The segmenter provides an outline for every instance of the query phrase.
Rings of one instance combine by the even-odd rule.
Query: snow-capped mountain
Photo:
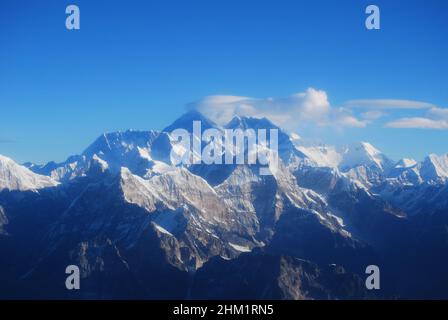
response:
[[[373,170],[380,172],[386,172],[393,166],[393,161],[388,158],[381,152],[369,143],[365,142],[362,142],[354,144],[345,147],[342,153],[343,157],[339,165],[342,171],[348,171],[354,168],[361,166],[365,166]]]
[[[395,163],[380,151],[370,144],[366,142],[356,143],[341,147],[330,146],[321,144],[311,145],[307,144],[303,145],[300,140],[294,142],[296,148],[304,154],[308,160],[305,162],[307,166],[336,169],[335,174],[341,174],[347,177],[355,183],[368,189],[383,182]]]
[[[436,154],[431,154],[425,158],[421,165],[420,170],[420,174],[422,178],[426,181],[446,181],[448,178],[448,154],[440,156],[434,155]]]
[[[68,181],[85,175],[94,163],[98,164],[114,173],[118,173],[122,167],[126,167],[134,173],[144,177],[160,161],[170,163],[171,139],[168,134],[154,131],[141,131],[129,130],[124,132],[120,132],[106,133],[102,135],[94,142],[80,155],[71,156],[64,162],[58,164],[51,162],[43,166],[31,165],[30,169],[37,173],[47,175],[58,181]]]
[[[337,148],[333,146],[321,145],[303,146],[296,142],[296,148],[300,151],[313,163],[318,167],[338,168],[342,160],[343,155]]]
[[[413,159],[412,159],[405,158],[401,159],[395,164],[394,169],[406,169],[415,167],[417,165],[417,161],[416,161]]]
[[[295,139],[296,148],[302,151],[308,158],[314,162],[315,166],[322,167],[339,168],[343,173],[359,167],[365,167],[377,172],[387,172],[393,165],[393,161],[369,143],[365,142],[354,143],[346,146],[340,147],[330,146],[322,144],[310,145],[308,144],[302,145],[300,140]]]
[[[399,160],[389,172],[387,176],[388,183],[394,183],[404,185],[410,185],[419,184],[423,182],[420,173],[420,164],[413,159],[404,158]]]
[[[366,142],[362,142],[350,145],[344,148],[342,152],[342,159],[338,166],[343,171],[351,178],[359,181],[364,185],[369,187],[376,184],[381,183],[389,171],[393,166],[394,162],[388,158],[381,152],[370,144]]]
[[[444,184],[448,179],[448,155],[439,156],[432,154],[425,158],[422,162],[419,163],[412,159],[402,159],[390,170],[387,177],[387,181],[389,184],[400,185],[414,185],[416,186],[422,184]]]
[[[36,174],[31,171],[25,167],[18,164],[11,159],[4,156],[0,155],[0,191],[5,189],[11,191],[15,190],[20,191],[25,191],[29,190],[36,191],[36,190],[48,187],[56,186],[57,182],[46,176]]]
[[[164,132],[171,132],[177,129],[183,129],[189,132],[193,132],[193,121],[201,121],[201,130],[206,130],[212,128],[221,128],[217,124],[203,115],[199,111],[191,110],[186,113],[176,120],[173,123],[162,130]]]
[[[297,135],[286,132],[265,118],[234,117],[227,125],[219,126],[196,111],[190,111],[162,131],[127,131],[102,134],[82,154],[69,157],[65,162],[20,166],[8,158],[0,157],[0,255],[8,255],[11,250],[18,252],[13,258],[0,262],[0,283],[23,290],[1,292],[17,292],[17,297],[24,297],[30,289],[33,297],[62,297],[139,298],[322,298],[370,297],[362,288],[366,264],[380,264],[396,277],[396,287],[386,284],[382,295],[413,297],[430,285],[435,297],[448,295],[438,280],[448,275],[434,264],[448,259],[445,240],[448,221],[447,183],[448,157],[431,155],[421,163],[406,158],[395,163],[369,143],[363,142],[341,148],[319,144],[305,144]],[[202,130],[213,128],[221,132],[227,129],[278,129],[278,166],[272,175],[260,175],[260,164],[174,164],[170,155],[181,151],[171,132],[180,128],[192,133],[192,121],[201,121]],[[80,265],[85,291],[68,293],[60,283],[57,271],[69,264]],[[435,273],[421,275],[427,282],[403,284],[412,272],[425,272],[430,267]],[[403,273],[400,267],[404,261],[409,265],[420,255],[426,258],[425,269],[418,265]],[[267,290],[251,290],[242,285],[236,285],[235,274],[253,287],[263,284]],[[219,147],[219,141],[202,141],[203,146]],[[49,285],[44,288],[34,285],[43,281]],[[299,283],[306,283],[313,291],[304,289]],[[271,149],[256,142],[256,148]]]

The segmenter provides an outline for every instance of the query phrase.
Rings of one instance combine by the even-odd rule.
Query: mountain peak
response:
[[[251,117],[235,115],[232,119],[225,127],[225,128],[230,129],[240,129],[245,130],[250,128],[251,129],[280,129],[268,119],[266,117],[260,118]]]
[[[104,133],[95,140],[82,154],[88,156],[86,157],[91,157],[95,154],[100,155],[112,151],[123,151],[129,149],[133,149],[137,147],[147,147],[150,143],[156,139],[159,133],[155,131],[153,131],[125,130],[127,131],[118,131],[114,132]]]
[[[439,156],[435,154],[431,154],[426,157],[422,163],[422,166],[420,171],[422,176],[425,180],[433,180],[448,179],[448,154],[443,155]]]
[[[365,166],[377,169],[381,171],[387,171],[393,166],[393,162],[388,158],[380,151],[371,144],[367,142],[358,142],[352,144],[345,148],[343,152],[343,158],[340,166],[344,172],[345,171],[359,166]]]
[[[13,163],[13,160],[7,157],[0,154],[0,163],[7,163],[12,161]]]
[[[200,121],[202,130],[213,128],[220,128],[217,124],[205,116],[197,110],[190,110],[184,114],[176,120],[170,125],[162,130],[164,132],[171,132],[177,129],[184,129],[189,132],[193,132],[193,121]]]
[[[355,143],[354,143],[349,147],[356,150],[357,151],[363,150],[363,152],[365,152],[373,156],[373,155],[382,154],[382,152],[375,147],[370,143],[368,142],[363,141]]]
[[[18,164],[10,158],[0,155],[0,190],[6,189],[9,190],[18,190],[22,191],[31,190],[37,190],[42,188],[55,186],[58,184],[49,177],[39,175],[34,173],[27,168]]]
[[[395,164],[395,168],[400,169],[411,168],[417,165],[417,161],[413,159],[403,158],[402,158]]]

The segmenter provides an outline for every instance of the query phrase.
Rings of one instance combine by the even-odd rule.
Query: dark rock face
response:
[[[227,261],[218,258],[211,261],[198,271],[194,278],[193,297],[200,299],[359,299],[373,297],[365,288],[363,280],[355,274],[346,272],[342,266],[328,265],[324,267],[320,267],[313,263],[289,256],[269,254],[264,252],[241,254],[237,259]]]

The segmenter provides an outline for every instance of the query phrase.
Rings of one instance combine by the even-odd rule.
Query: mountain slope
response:
[[[0,191],[5,189],[11,191],[15,190],[20,191],[25,191],[30,190],[35,191],[39,189],[56,186],[58,184],[50,178],[45,176],[39,175],[34,173],[25,167],[21,166],[16,163],[11,159],[0,155]]]
[[[436,154],[431,154],[425,158],[421,165],[420,174],[423,179],[427,181],[446,181],[448,178],[448,154],[440,156],[434,155]]]

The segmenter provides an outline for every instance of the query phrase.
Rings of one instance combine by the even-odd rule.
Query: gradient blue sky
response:
[[[209,95],[236,95],[260,98],[288,96],[311,87],[325,91],[332,106],[344,105],[347,100],[372,99],[403,99],[421,101],[448,108],[448,1],[395,1],[360,1],[202,0],[112,1],[90,0],[1,0],[0,5],[0,153],[20,161],[46,162],[50,160],[63,161],[68,155],[81,153],[101,132],[130,129],[162,129],[185,111],[185,105]],[[448,153],[448,130],[383,128],[387,117],[361,128],[317,128],[298,131],[329,143],[339,143],[363,140],[370,142],[395,159],[406,156],[421,159],[426,153]],[[365,6],[375,4],[381,8],[381,31],[368,31],[364,26]],[[74,3],[81,9],[81,31],[65,30],[65,6]],[[423,116],[420,110],[387,110],[388,116],[393,118]]]

